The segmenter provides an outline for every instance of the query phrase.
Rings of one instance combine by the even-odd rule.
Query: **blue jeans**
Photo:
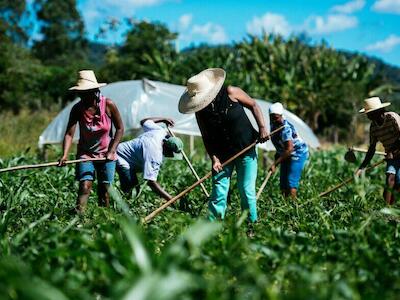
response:
[[[386,175],[387,174],[391,174],[395,175],[395,183],[397,187],[400,183],[400,159],[387,159]]]
[[[213,175],[212,180],[213,185],[212,188],[212,193],[209,200],[209,219],[214,220],[218,218],[224,219],[227,206],[227,200],[230,184],[231,174],[236,166],[238,188],[241,200],[241,206],[242,210],[249,210],[249,215],[250,221],[254,222],[257,221],[256,192],[255,186],[257,175],[257,154],[255,148],[252,148],[249,152],[233,161],[224,167],[222,171]]]
[[[135,169],[133,167],[129,168],[130,169],[124,167],[117,163],[116,169],[119,176],[121,189],[124,193],[129,193],[133,190],[132,189],[137,187],[139,183],[138,180]]]
[[[116,161],[96,162],[89,161],[77,163],[76,168],[76,180],[81,181],[93,181],[96,177],[96,173],[98,178],[98,182],[107,184],[111,184],[113,182],[115,171]]]
[[[298,189],[301,176],[303,170],[306,162],[308,158],[308,152],[306,152],[299,156],[299,157],[287,159],[281,163],[280,172],[280,188],[283,190]]]

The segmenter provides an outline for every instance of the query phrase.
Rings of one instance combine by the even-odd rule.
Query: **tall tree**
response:
[[[34,43],[33,49],[36,56],[44,62],[51,64],[63,64],[68,62],[72,59],[77,60],[85,59],[87,52],[87,42],[84,36],[84,24],[76,6],[76,0],[35,0],[35,7],[37,11],[37,17],[41,26],[40,33],[42,38]]]
[[[0,43],[10,42],[19,43],[24,43],[27,38],[26,33],[21,23],[23,17],[26,11],[26,4],[25,0],[0,0]]]
[[[172,32],[164,25],[160,23],[150,23],[145,21],[135,22],[128,20],[132,28],[128,31],[126,39],[123,45],[118,49],[111,49],[108,58],[110,58],[109,63],[101,72],[108,81],[134,79],[146,77],[153,79],[167,81],[171,81],[174,76],[174,70],[177,63],[178,56],[173,43],[178,34]]]

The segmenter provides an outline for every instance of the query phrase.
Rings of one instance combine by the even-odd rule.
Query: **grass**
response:
[[[35,155],[38,143],[38,138],[42,132],[56,115],[58,113],[54,112],[44,111],[34,112],[27,110],[23,110],[17,116],[10,112],[4,112],[0,114],[0,132],[2,133],[0,141],[0,158],[10,158],[28,152]]]
[[[319,198],[318,194],[352,173],[354,167],[343,160],[344,150],[338,150],[314,153],[304,175],[298,201],[283,199],[278,190],[278,175],[271,179],[258,204],[260,221],[255,226],[256,237],[250,240],[246,235],[246,215],[241,215],[235,179],[232,184],[232,197],[224,223],[210,223],[203,221],[206,214],[205,199],[200,189],[196,189],[180,203],[168,209],[146,225],[139,223],[142,218],[162,203],[145,185],[138,198],[119,197],[117,181],[111,209],[98,208],[94,193],[91,197],[87,213],[81,218],[68,213],[75,200],[77,187],[73,179],[74,169],[70,167],[0,174],[0,298],[17,299],[209,299],[398,299],[400,288],[399,205],[387,209],[382,199],[383,168],[373,170],[367,178],[363,178],[325,198]],[[159,182],[175,195],[195,180],[183,162],[168,161],[162,171]],[[36,161],[30,156],[21,156],[0,162],[0,167]],[[195,160],[195,167],[201,176],[209,170],[209,161]],[[258,187],[265,173],[259,169]],[[210,181],[205,184],[210,190]]]

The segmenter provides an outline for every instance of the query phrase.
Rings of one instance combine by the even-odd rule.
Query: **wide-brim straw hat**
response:
[[[78,72],[78,80],[76,85],[70,88],[69,89],[69,90],[78,91],[82,91],[96,89],[102,87],[106,85],[106,83],[98,83],[95,75],[93,71],[91,70],[82,70]]]
[[[368,113],[376,110],[381,109],[390,105],[392,103],[386,102],[387,103],[382,103],[379,97],[370,97],[372,98],[365,99],[364,102],[364,108],[363,108],[358,112],[363,113]]]
[[[226,77],[226,73],[223,69],[219,68],[212,68],[204,70],[195,76],[188,79],[187,84],[187,88],[181,97],[179,103],[178,108],[179,112],[186,114],[194,113],[201,110],[210,104],[215,98],[222,87],[224,83]]]

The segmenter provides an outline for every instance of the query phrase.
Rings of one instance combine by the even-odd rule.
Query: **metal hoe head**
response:
[[[345,153],[344,157],[346,161],[352,163],[356,163],[357,160],[354,152],[353,149],[349,148],[347,152]]]

